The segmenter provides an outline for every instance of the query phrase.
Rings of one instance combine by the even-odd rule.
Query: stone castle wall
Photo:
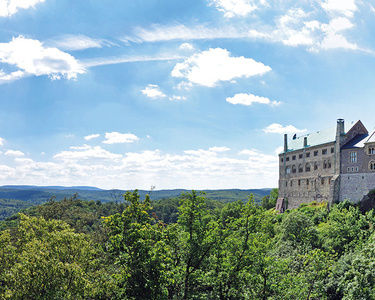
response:
[[[335,175],[337,175],[336,168],[336,154],[335,142],[313,147],[307,147],[303,149],[284,153],[279,155],[280,162],[279,175],[279,197],[287,199],[287,209],[297,208],[300,204],[315,201],[321,202],[322,201],[332,202],[334,196],[335,184],[337,183]],[[310,167],[309,171],[306,167]]]

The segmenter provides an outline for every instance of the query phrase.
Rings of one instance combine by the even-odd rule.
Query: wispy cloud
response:
[[[83,50],[91,48],[101,48],[107,46],[112,46],[116,44],[104,39],[100,39],[92,38],[81,34],[79,35],[66,35],[60,36],[54,39],[46,41],[46,44],[51,46],[56,47],[62,50]]]
[[[100,66],[117,64],[128,63],[140,62],[153,61],[168,61],[179,60],[184,58],[184,56],[174,55],[163,55],[159,56],[125,56],[109,57],[105,57],[90,59],[81,60],[81,62],[85,68]]]

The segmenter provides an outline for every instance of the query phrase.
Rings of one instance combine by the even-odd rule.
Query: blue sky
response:
[[[375,61],[375,5],[369,1],[349,0],[300,1],[254,0],[133,1],[107,0],[74,1],[60,0],[0,0],[0,184],[73,185],[91,185],[104,188],[147,189],[154,185],[158,188],[257,188],[277,186],[278,172],[277,154],[282,145],[283,133],[298,134],[334,126],[337,118],[345,118],[347,127],[360,118],[370,131],[374,129]]]

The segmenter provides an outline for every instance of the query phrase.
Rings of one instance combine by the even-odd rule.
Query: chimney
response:
[[[287,136],[287,134],[284,134],[284,153],[286,153],[288,149]]]
[[[336,141],[339,142],[340,146],[341,146],[342,141],[344,134],[345,136],[344,119],[337,119],[337,124],[336,137]]]
[[[304,147],[307,147],[307,137],[304,137]]]

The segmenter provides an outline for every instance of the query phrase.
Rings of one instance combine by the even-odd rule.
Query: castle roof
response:
[[[330,128],[311,133],[293,138],[289,138],[288,141],[288,152],[291,151],[299,150],[305,148],[304,145],[304,138],[307,137],[307,147],[310,147],[328,143],[333,142],[335,141],[336,133],[336,127],[331,127],[333,128]]]
[[[367,134],[361,134],[359,135],[358,135],[343,146],[342,149],[355,148],[361,148],[365,146],[363,145],[367,142],[369,135]]]
[[[370,136],[366,141],[365,143],[370,143],[375,142],[375,131],[373,131],[373,132]]]

